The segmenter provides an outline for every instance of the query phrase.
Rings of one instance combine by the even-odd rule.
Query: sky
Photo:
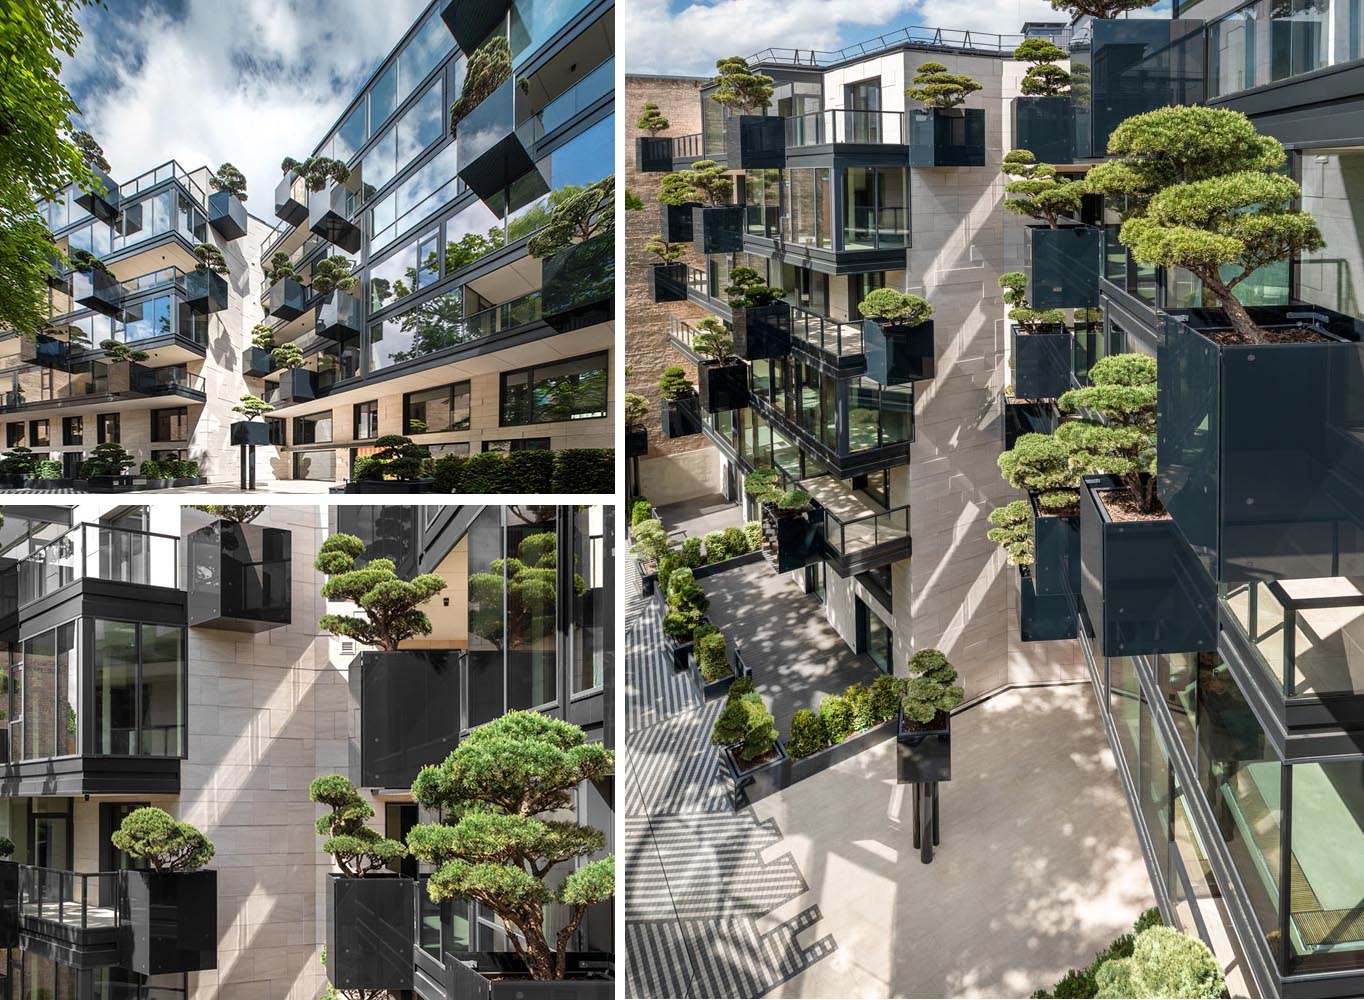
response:
[[[1045,0],[802,0],[619,0],[621,48],[627,73],[712,76],[716,58],[735,54],[748,56],[769,47],[832,50],[903,27],[922,26],[1013,34],[1028,20],[1066,20]]]
[[[102,144],[114,178],[121,183],[173,158],[189,169],[232,162],[248,177],[248,210],[273,224],[273,191],[280,177],[279,162],[287,155],[303,160],[423,9],[428,0],[107,0],[107,9],[87,6],[79,16],[84,36],[61,78],[83,112],[80,124]]]

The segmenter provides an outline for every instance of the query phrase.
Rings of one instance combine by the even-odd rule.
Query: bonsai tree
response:
[[[643,106],[642,112],[637,122],[637,128],[642,131],[646,131],[653,137],[670,127],[670,121],[661,114],[658,105],[651,101],[646,101]]]
[[[201,511],[222,520],[242,524],[251,523],[268,508],[264,505],[189,505],[194,509]]]
[[[733,191],[733,178],[727,174],[724,167],[711,160],[699,160],[694,162],[690,168],[665,175],[660,188],[659,201],[674,206],[680,206],[700,201],[712,207],[718,207],[727,203]]]
[[[329,157],[315,156],[300,162],[290,157],[286,157],[281,164],[282,173],[294,172],[304,179],[307,189],[314,192],[323,190],[329,180],[344,184],[349,179],[350,171],[344,162]]]
[[[262,415],[273,411],[275,407],[256,396],[249,394],[245,394],[240,397],[238,405],[232,407],[232,411],[245,416],[248,421]]]
[[[382,436],[374,442],[377,451],[371,454],[364,478],[371,480],[393,479],[403,481],[412,481],[421,477],[423,465],[430,457],[430,451],[428,447],[414,443],[408,436],[390,434]]]
[[[754,690],[750,678],[740,678],[731,685],[725,704],[715,722],[711,738],[712,745],[733,749],[739,759],[746,763],[752,763],[766,756],[775,749],[778,737],[774,718],[759,694]]]
[[[1086,182],[1093,189],[1128,204],[1118,237],[1140,264],[1186,269],[1201,281],[1204,291],[1221,306],[1233,331],[1245,342],[1261,344],[1268,340],[1234,293],[1237,287],[1260,268],[1323,248],[1325,242],[1314,218],[1296,207],[1302,194],[1299,184],[1279,171],[1286,157],[1279,141],[1259,134],[1245,114],[1202,107],[1170,107],[1131,117],[1114,129],[1107,150],[1114,159],[1098,168],[1099,176]]]
[[[605,847],[605,835],[599,830],[563,817],[573,806],[579,784],[605,781],[613,774],[614,753],[598,743],[589,743],[578,726],[533,712],[514,711],[472,730],[440,765],[424,767],[411,787],[414,800],[441,820],[416,826],[407,837],[413,857],[436,866],[426,885],[433,902],[455,899],[475,901],[501,918],[513,948],[536,980],[563,980],[569,947],[589,907],[611,899],[615,892],[615,861],[611,855],[586,861]],[[551,944],[546,927],[546,905],[559,904],[568,910]]]
[[[696,395],[696,389],[687,378],[684,369],[679,366],[669,366],[663,370],[658,385],[662,398],[669,400],[677,400],[691,397]]]
[[[1016,196],[1004,200],[1004,208],[1016,214],[1044,221],[1050,228],[1057,229],[1059,220],[1079,209],[1086,185],[1068,180],[1058,175],[1054,165],[1037,163],[1033,154],[1026,150],[1011,150],[1003,159],[1002,172],[1015,179],[1005,184],[1005,193]]]
[[[460,95],[452,104],[450,110],[450,132],[452,137],[456,136],[458,123],[490,96],[510,78],[512,70],[512,56],[508,40],[503,35],[497,35],[483,44],[468,58],[463,86]]]
[[[314,266],[310,287],[313,292],[320,294],[326,294],[336,291],[350,292],[358,286],[360,281],[359,275],[353,273],[353,262],[344,255],[334,255],[318,261]]]
[[[241,171],[229,162],[225,162],[209,178],[208,184],[215,191],[225,191],[242,202],[247,201],[247,181]]]
[[[922,649],[911,655],[908,665],[909,678],[904,688],[901,704],[904,720],[913,728],[930,727],[939,716],[949,713],[965,700],[964,689],[956,684],[959,675],[941,651],[934,649]]]
[[[1036,310],[1029,307],[1026,302],[1027,278],[1022,272],[1009,272],[1000,276],[998,283],[1002,290],[1002,296],[1006,304],[1011,307],[1007,314],[1008,318],[1017,324],[1025,334],[1042,333],[1045,329],[1064,325],[1065,316],[1061,309]]]
[[[918,67],[911,83],[915,85],[905,90],[906,97],[919,101],[930,109],[949,109],[962,104],[971,93],[982,89],[982,85],[968,75],[951,73],[945,65],[937,62],[927,62]]]
[[[91,134],[85,131],[77,131],[72,134],[72,142],[79,152],[86,167],[108,173],[111,169],[110,165],[106,159],[102,147]]]
[[[779,517],[795,518],[808,513],[811,508],[811,497],[807,492],[797,489],[782,491],[775,501],[774,506]]]
[[[1084,15],[1089,15],[1096,19],[1112,19],[1125,12],[1150,7],[1154,0],[1084,0],[1051,0],[1052,9],[1069,13],[1072,19]]]
[[[265,324],[257,324],[252,329],[252,345],[260,349],[269,352],[274,350],[275,345],[273,328]]]
[[[887,288],[872,290],[858,305],[859,312],[865,317],[884,325],[917,326],[927,321],[932,315],[932,307],[926,300],[918,296]]]
[[[147,360],[150,356],[147,352],[130,348],[123,342],[111,339],[107,339],[100,342],[99,347],[106,355],[109,361],[117,363],[130,362],[139,363]]]
[[[653,234],[645,244],[644,250],[658,257],[658,264],[663,265],[672,264],[682,259],[686,254],[686,248],[684,244],[678,243],[670,243],[663,240],[660,234]]]
[[[277,367],[288,370],[296,369],[302,366],[305,360],[301,350],[294,343],[287,343],[275,348],[271,353],[272,359]]]
[[[383,837],[365,823],[376,813],[347,778],[337,774],[317,777],[310,786],[310,800],[330,808],[331,812],[319,818],[316,825],[318,834],[326,838],[322,846],[324,852],[331,855],[345,878],[362,878],[371,872],[382,869],[405,856],[407,851],[401,842]]]
[[[361,569],[355,562],[364,554],[364,543],[353,535],[338,533],[328,537],[320,548],[314,566],[329,577],[320,590],[324,599],[354,603],[366,616],[326,614],[319,621],[320,628],[335,635],[351,638],[362,644],[390,651],[397,650],[402,641],[431,634],[431,621],[419,608],[447,586],[445,579],[434,573],[422,574],[407,582],[398,577],[392,559],[369,559]]]
[[[729,276],[730,284],[725,288],[730,308],[755,308],[772,304],[780,300],[785,293],[784,289],[768,286],[763,278],[753,267],[739,266],[731,269]]]
[[[1101,963],[1095,972],[1096,998],[1153,997],[1204,998],[1211,1000],[1224,996],[1226,988],[1224,975],[1219,961],[1202,941],[1165,926],[1153,926],[1140,931],[1134,939],[1130,957],[1115,957]]]
[[[611,234],[614,230],[614,175],[570,193],[554,204],[548,224],[527,242],[527,248],[531,256],[542,259],[558,253],[576,243],[584,242],[594,236]]]
[[[760,114],[770,106],[774,88],[774,81],[772,77],[753,71],[743,57],[735,56],[718,60],[716,64],[718,74],[711,82],[717,86],[710,98],[736,114]]]
[[[270,265],[264,269],[264,276],[269,284],[273,284],[283,279],[296,277],[296,271],[288,254],[282,251],[277,251],[272,257]]]
[[[625,419],[626,429],[637,430],[642,428],[649,409],[649,402],[644,396],[634,393],[627,392],[624,399]]]
[[[1034,561],[1034,542],[1031,509],[1027,501],[1019,499],[992,511],[988,517],[991,527],[986,536],[1006,551],[1009,565],[1030,566]]]
[[[707,316],[697,322],[692,346],[695,351],[704,358],[718,364],[723,364],[733,360],[733,339],[731,334],[717,318]]]
[[[88,478],[98,476],[120,476],[136,463],[134,457],[122,448],[118,442],[107,441],[95,446],[90,455],[80,466],[80,478]]]
[[[36,454],[30,449],[24,446],[15,446],[0,461],[0,472],[9,475],[31,476],[34,471],[39,460]]]
[[[210,271],[220,275],[225,275],[229,273],[228,265],[221,251],[216,246],[206,243],[201,243],[194,248],[194,253],[200,262],[197,269]]]
[[[1028,38],[1014,50],[1014,59],[1030,64],[1020,84],[1021,93],[1030,96],[1060,96],[1072,86],[1071,74],[1055,63],[1068,58],[1068,54],[1052,42],[1039,38]]]
[[[1159,511],[1155,477],[1157,406],[1156,363],[1153,357],[1135,354],[1110,355],[1095,362],[1090,371],[1090,386],[1064,393],[1056,404],[1063,413],[1083,412],[1085,419],[1064,421],[1054,435],[1069,449],[1071,466],[1085,472],[1100,472],[1119,476],[1139,511],[1148,515]]]
[[[67,258],[73,271],[84,272],[89,272],[97,270],[109,274],[109,268],[101,259],[85,249],[74,250]]]
[[[1078,473],[1070,461],[1070,449],[1053,435],[1029,433],[1020,436],[1012,449],[1001,454],[997,461],[1003,477],[1012,487],[1036,494],[1039,508],[1048,513],[1059,514],[1073,513],[1078,504]]]
[[[134,858],[145,861],[155,874],[198,871],[213,858],[215,851],[213,843],[200,831],[189,823],[177,821],[165,811],[156,807],[142,807],[128,814],[110,838],[114,847]]]

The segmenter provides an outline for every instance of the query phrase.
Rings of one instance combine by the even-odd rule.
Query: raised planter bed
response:
[[[1034,536],[1034,562],[1032,574],[1037,594],[1041,596],[1075,595],[1079,593],[1080,575],[1080,513],[1065,516],[1041,513],[1035,495],[1030,493],[1028,498],[1032,513]]]
[[[800,569],[819,560],[822,554],[822,521],[813,512],[793,517],[780,517],[765,509],[762,518],[765,556],[778,573],[785,573]]]
[[[1071,336],[1063,327],[1051,332],[1025,333],[1016,324],[1012,328],[1012,355],[1014,363],[1014,387],[1016,396],[1031,399],[1055,399],[1071,388]]]
[[[692,209],[692,241],[698,252],[705,254],[733,253],[742,251],[744,234],[744,208],[741,204],[720,206],[698,206]]]
[[[655,592],[657,580],[657,573],[656,568],[652,570],[646,570],[645,564],[635,559],[635,564],[641,580],[641,591],[644,596],[648,597],[652,596]]]
[[[892,324],[883,325],[872,320],[863,320],[863,341],[868,377],[882,385],[894,385],[933,378],[935,374],[934,337],[934,324],[931,319],[912,327]]]
[[[404,876],[389,875],[352,879],[333,874],[328,877],[326,908],[327,977],[337,989],[402,990],[411,989],[413,984],[413,951],[415,931],[416,882]]]
[[[929,783],[951,781],[951,751],[950,714],[941,712],[934,722],[923,728],[906,726],[902,712],[896,723],[897,759],[897,779],[899,783]]]
[[[758,562],[764,559],[764,553],[760,550],[756,550],[733,557],[704,565],[693,569],[693,578],[699,580],[732,569]]]
[[[513,953],[453,953],[447,965],[448,985],[447,1000],[614,1000],[615,986],[608,955],[591,953],[568,954],[566,963],[567,977],[563,980],[539,981],[528,978],[525,963]]]
[[[662,399],[661,420],[664,438],[671,439],[701,434],[703,430],[699,395],[693,395],[677,399]]]
[[[213,870],[158,874],[148,871],[124,871],[126,899],[124,917],[124,931],[127,941],[123,964],[134,971],[148,976],[216,969],[218,936],[217,915],[217,872]]]
[[[249,445],[254,446],[267,446],[269,442],[269,425],[261,421],[244,420],[235,422],[230,425],[230,443],[235,446]]]
[[[1038,596],[1031,573],[1019,569],[1019,598],[1018,615],[1021,641],[1029,642],[1077,638],[1077,620],[1073,595]]]
[[[127,492],[145,486],[145,480],[140,477],[130,476],[92,476],[84,481],[89,491],[96,493]]]
[[[1057,228],[1041,225],[1028,226],[1031,259],[1028,303],[1035,309],[1095,307],[1099,305],[1099,277],[1102,254],[1102,232],[1096,227],[1078,224],[1061,224]]]
[[[750,675],[751,671],[744,665],[736,649],[730,652],[730,674],[715,681],[707,681],[702,675],[693,644],[693,648],[688,655],[688,674],[697,692],[704,701],[710,701],[727,696],[730,687],[737,678]]]
[[[687,297],[687,266],[683,261],[669,264],[649,264],[646,269],[647,281],[651,299],[655,303],[685,301]]]
[[[937,108],[909,111],[909,164],[914,167],[952,167],[983,166],[985,162],[985,110],[958,108],[947,109]]]
[[[786,786],[782,782],[783,765],[790,761],[780,740],[776,744],[775,756],[754,766],[750,766],[739,760],[733,747],[718,749],[721,760],[721,777],[726,781],[730,802],[735,810],[764,798]]]

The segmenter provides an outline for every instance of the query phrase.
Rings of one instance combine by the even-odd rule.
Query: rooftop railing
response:
[[[749,63],[821,68],[878,54],[905,45],[1001,55],[1011,54],[1028,36],[1021,34],[1006,34],[916,26],[903,28],[835,50],[821,50],[774,47],[763,50],[750,57]],[[1064,49],[1069,42],[1069,30],[1048,38]]]
[[[177,161],[171,160],[119,186],[120,200],[126,200],[169,180],[176,180],[194,197],[202,208],[207,208],[207,194],[202,187],[191,178],[190,172],[184,169]]]
[[[82,523],[35,550],[19,564],[19,603],[21,607],[82,579],[97,579],[111,582],[155,586],[180,589],[179,537],[93,523]]]

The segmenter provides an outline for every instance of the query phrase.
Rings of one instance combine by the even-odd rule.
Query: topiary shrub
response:
[[[614,494],[616,477],[615,470],[615,453],[613,448],[583,448],[555,451],[554,475],[551,492],[559,494]]]
[[[509,491],[528,494],[553,492],[555,453],[547,450],[523,450],[510,452],[504,457],[505,469],[505,477],[509,484]]]
[[[792,717],[790,736],[786,744],[786,750],[793,759],[805,758],[826,748],[828,744],[821,718],[809,709],[801,709]]]
[[[687,377],[683,368],[679,366],[669,366],[663,370],[658,384],[662,398],[670,400],[689,398],[696,395],[696,390]]]
[[[390,434],[379,437],[373,444],[378,450],[369,456],[362,475],[353,468],[352,480],[382,481],[388,479],[399,481],[411,481],[420,478],[423,462],[431,457],[428,447],[416,444],[407,436]]]
[[[748,551],[752,552],[761,550],[763,542],[762,531],[762,526],[760,521],[750,521],[745,523],[742,529],[745,539]]]
[[[463,469],[469,458],[463,455],[453,454],[445,454],[435,459],[431,467],[431,473],[433,480],[433,490],[438,493],[456,493],[463,492]]]
[[[729,662],[727,642],[723,634],[711,625],[708,631],[702,631],[706,626],[696,629],[696,634],[694,651],[702,677],[708,682],[718,681],[733,674],[733,670]]]
[[[120,476],[135,463],[134,457],[123,449],[119,442],[106,442],[96,445],[90,457],[81,463],[80,478],[89,478],[99,476]]]
[[[1004,506],[993,510],[988,517],[991,528],[987,533],[987,537],[1001,546],[1007,554],[1009,565],[1030,566],[1034,563],[1034,542],[1031,507],[1026,500],[1015,500]]]
[[[927,62],[918,67],[912,80],[914,86],[906,89],[905,95],[924,104],[926,108],[948,109],[962,104],[970,94],[982,89],[982,85],[968,75],[949,72],[946,66],[937,62]]]
[[[724,544],[730,558],[742,555],[749,551],[747,537],[741,527],[729,527],[722,530]]]
[[[1155,926],[1136,934],[1131,957],[1109,959],[1098,966],[1095,976],[1097,998],[1159,997],[1168,998],[1220,998],[1225,990],[1225,977],[1216,958],[1203,942],[1169,927]]]
[[[708,562],[713,563],[722,561],[731,557],[733,553],[729,550],[728,542],[723,530],[716,530],[707,533],[704,540],[706,553]]]
[[[1078,511],[1078,493],[1079,473],[1071,464],[1071,454],[1066,445],[1052,435],[1028,432],[1018,437],[1013,448],[1001,454],[997,461],[1002,477],[1014,488],[1037,494],[1039,507],[1047,513],[1068,514]]]
[[[673,549],[665,526],[661,520],[653,519],[637,524],[633,531],[632,553],[643,562],[657,564]]]
[[[680,549],[680,557],[682,565],[694,569],[700,566],[705,562],[702,550],[702,539],[694,536],[683,539]]]
[[[843,698],[847,703],[851,712],[851,732],[860,732],[871,728],[879,721],[874,716],[870,690],[862,684],[852,684],[844,691]]]
[[[419,608],[447,586],[446,579],[435,573],[422,574],[407,582],[396,575],[394,562],[388,559],[369,559],[361,569],[355,563],[365,552],[364,542],[352,535],[339,533],[328,537],[320,548],[314,564],[317,570],[329,577],[320,590],[324,599],[352,603],[364,612],[364,617],[334,614],[324,614],[318,623],[322,629],[335,635],[351,638],[362,644],[396,651],[402,641],[431,634],[432,626],[428,616]]]
[[[840,743],[853,731],[853,717],[852,708],[844,697],[837,695],[824,696],[820,703],[819,712],[826,736],[831,746]]]
[[[905,685],[901,706],[905,721],[911,726],[930,726],[939,716],[950,712],[964,701],[964,689],[954,683],[959,678],[956,671],[941,651],[934,649],[922,649],[911,655],[908,666],[910,676]]]
[[[658,561],[656,570],[658,590],[666,596],[667,587],[673,573],[683,565],[679,551],[669,551]]]
[[[653,517],[653,509],[651,504],[646,498],[636,498],[631,505],[631,525],[632,529],[641,523],[650,519]]]
[[[56,480],[62,478],[62,466],[60,461],[49,459],[37,461],[34,468],[34,478],[42,480]]]
[[[468,457],[462,469],[461,484],[461,492],[471,494],[486,494],[511,492],[502,453],[492,451],[478,453]]]
[[[858,305],[860,315],[886,325],[918,326],[932,316],[932,306],[922,297],[887,288],[879,288],[869,293]]]
[[[876,723],[884,722],[896,716],[903,693],[904,679],[886,674],[877,677],[870,687],[871,713]]]
[[[737,681],[731,686],[729,695],[712,731],[711,744],[727,748],[734,747],[738,758],[745,763],[756,763],[775,749],[778,737],[773,717],[760,696],[747,685],[742,685]]]
[[[385,838],[367,825],[366,821],[375,815],[374,810],[347,778],[339,775],[318,776],[310,785],[310,800],[331,807],[331,813],[319,818],[316,825],[319,835],[327,838],[322,845],[324,852],[331,855],[346,878],[361,878],[371,872],[380,870],[406,855],[407,851],[400,841]]]
[[[197,828],[188,823],[177,821],[165,811],[155,807],[142,807],[128,814],[110,838],[113,846],[131,857],[145,861],[153,872],[158,874],[197,871],[213,858],[215,850],[213,843]]]

